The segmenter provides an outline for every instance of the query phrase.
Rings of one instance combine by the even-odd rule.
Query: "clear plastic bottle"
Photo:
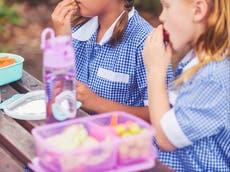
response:
[[[55,32],[50,28],[48,28],[43,31],[42,36],[41,48],[43,49],[43,78],[45,86],[46,98],[46,122],[49,123],[65,120],[69,118],[74,118],[76,115],[76,101],[75,78],[75,72],[74,53],[73,48],[71,42],[71,37],[67,35],[62,35],[55,37]],[[50,34],[50,39],[45,38]]]

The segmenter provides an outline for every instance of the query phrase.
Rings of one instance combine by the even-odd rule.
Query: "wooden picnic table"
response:
[[[14,119],[8,116],[2,111],[0,109],[0,172],[24,172],[23,167],[29,162],[36,156],[35,152],[34,141],[32,134],[31,136],[31,131],[34,127],[45,124],[44,120],[36,121],[32,121],[20,120]],[[42,90],[43,86],[42,82],[41,82],[25,71],[24,70],[22,79],[13,83],[6,85],[0,87],[0,101],[2,102],[16,94],[21,93],[26,93],[33,90]],[[152,169],[146,170],[149,172],[169,172],[173,170],[171,170],[157,161],[157,165]],[[78,112],[78,117],[83,117],[89,115],[81,109]]]

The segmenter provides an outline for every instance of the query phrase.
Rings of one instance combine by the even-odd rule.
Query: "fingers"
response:
[[[54,11],[51,16],[53,21],[56,22],[63,23],[65,21],[66,17],[67,15],[69,20],[70,18],[70,17],[73,13],[73,11],[77,10],[77,7],[72,5],[72,3],[76,3],[75,2],[74,0],[63,0],[65,1],[61,1],[56,7]]]
[[[84,85],[83,82],[82,82],[78,80],[75,82],[76,87],[80,87]]]
[[[163,42],[163,26],[161,25],[160,24],[157,28],[156,33],[157,31],[156,36],[156,41]]]
[[[82,103],[83,105],[85,101],[85,93],[86,89],[85,84],[79,81],[77,81],[75,82],[76,90],[76,96],[77,100],[81,101]]]
[[[60,21],[64,21],[66,18],[66,16],[72,16],[69,14],[73,14],[70,12],[73,12],[75,9],[75,7],[69,6],[65,7],[67,8],[62,8],[61,12],[60,10],[59,19]]]
[[[64,20],[71,21],[72,17],[75,12],[75,10],[72,10],[66,15]]]
[[[79,96],[83,95],[87,92],[87,88],[89,88],[83,83],[79,81],[76,81],[75,84],[76,88],[77,92],[76,90],[77,96]]]

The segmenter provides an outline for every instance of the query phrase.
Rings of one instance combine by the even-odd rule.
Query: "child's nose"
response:
[[[165,20],[165,13],[163,9],[159,17],[159,19],[163,24]]]

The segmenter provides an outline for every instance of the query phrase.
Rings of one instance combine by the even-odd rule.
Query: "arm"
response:
[[[166,67],[170,60],[170,47],[164,48],[164,45],[160,43],[161,37],[160,27],[155,33],[152,33],[146,42],[144,52],[143,50],[145,64],[147,69],[147,75],[149,94],[149,101],[151,121],[157,132],[156,137],[159,147],[167,151],[185,147],[188,146],[197,141],[217,135],[226,129],[229,114],[228,114],[227,110],[229,106],[228,89],[225,85],[222,85],[227,79],[226,71],[222,72],[222,69],[227,66],[220,67],[216,67],[217,64],[212,63],[199,71],[202,75],[195,75],[191,81],[188,81],[181,86],[179,94],[173,108],[170,110],[166,89],[165,81]],[[154,49],[159,51],[154,53]],[[218,75],[213,74],[217,73],[218,69]]]
[[[96,113],[102,113],[112,111],[124,111],[135,115],[149,122],[149,113],[148,108],[147,106],[143,107],[139,107],[129,106],[113,101],[103,98],[99,96],[91,90],[83,83],[78,81],[76,85],[77,91],[77,99],[82,102],[82,108],[87,111],[89,112]]]
[[[149,103],[150,119],[153,126],[155,127],[156,131],[156,135],[155,137],[158,145],[161,149],[169,151],[172,150],[176,149],[167,138],[165,134],[160,125],[161,120],[163,116],[166,112],[170,110],[170,106],[166,89],[166,86],[165,79],[161,79],[164,78],[159,76],[161,75],[155,75],[153,74],[157,72],[155,70],[151,70],[147,75],[148,86],[149,94]]]
[[[145,43],[143,54],[144,62],[146,67],[148,87],[149,99],[149,103],[150,119],[152,124],[156,130],[156,136],[155,136],[158,146],[163,149],[168,151],[176,149],[168,139],[164,133],[160,125],[160,121],[165,113],[170,110],[170,105],[167,94],[166,83],[166,74],[167,68],[171,60],[172,52],[170,45],[165,48],[163,41],[163,29],[160,25],[157,29],[150,34]]]

